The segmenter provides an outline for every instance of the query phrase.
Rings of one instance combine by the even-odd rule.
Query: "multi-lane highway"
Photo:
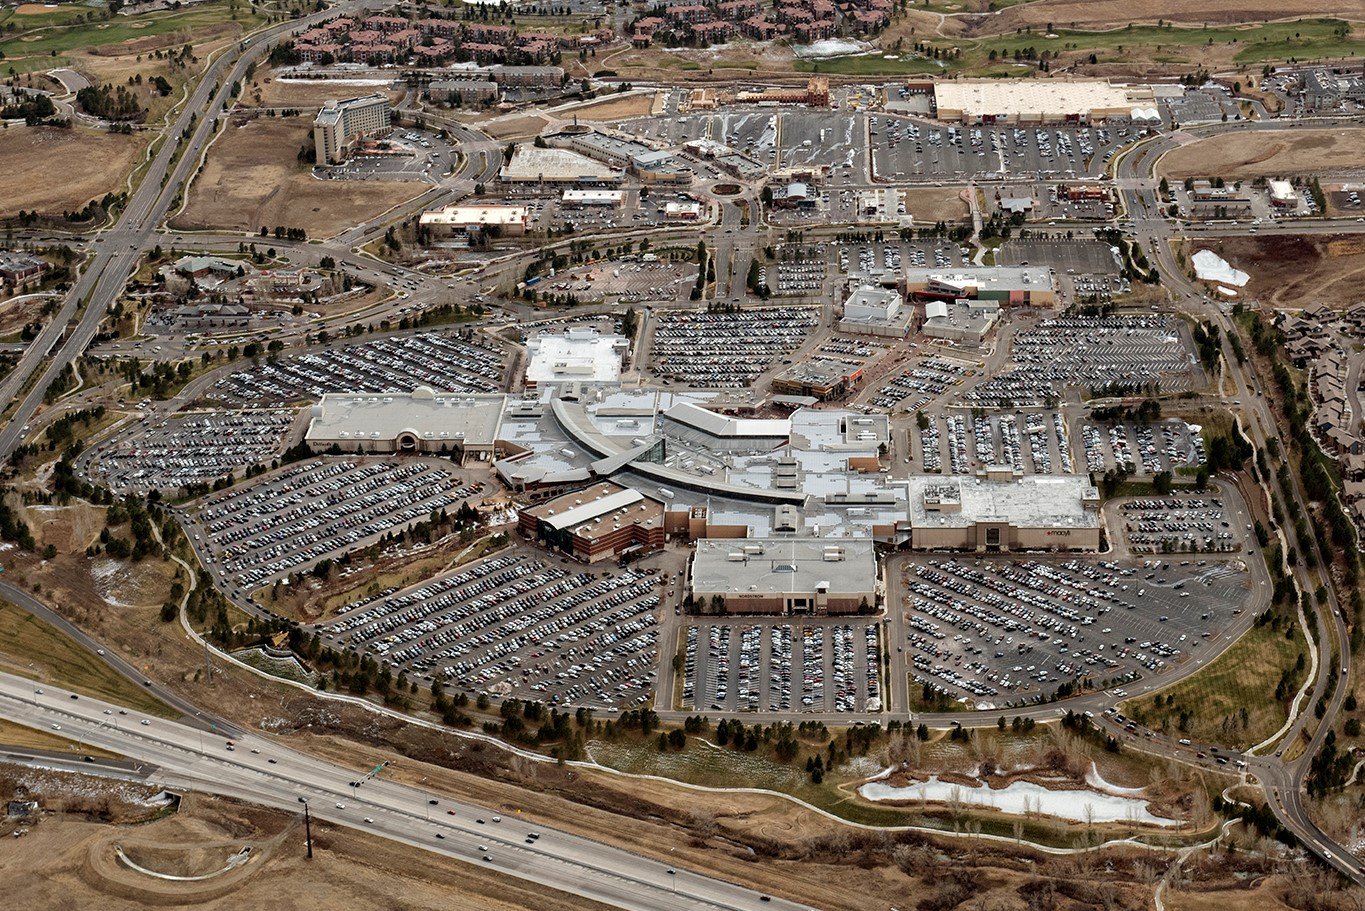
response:
[[[1285,732],[1275,756],[1260,758],[1252,769],[1265,787],[1267,800],[1277,817],[1315,856],[1365,886],[1365,867],[1344,848],[1330,839],[1315,824],[1303,806],[1303,791],[1312,759],[1319,752],[1350,688],[1350,659],[1341,653],[1350,639],[1333,586],[1327,584],[1328,602],[1319,605],[1311,596],[1313,633],[1320,651],[1316,674],[1302,711]],[[1148,246],[1166,287],[1180,308],[1197,319],[1211,322],[1220,328],[1225,375],[1233,384],[1232,400],[1240,403],[1242,429],[1257,450],[1265,449],[1269,439],[1281,436],[1255,372],[1237,361],[1229,339],[1237,330],[1228,317],[1188,276],[1174,256],[1171,226],[1153,203],[1154,169],[1162,154],[1174,146],[1173,140],[1162,135],[1136,148],[1117,163],[1117,174],[1123,183],[1124,205],[1136,228],[1136,237],[1152,239]],[[1291,484],[1284,490],[1274,475],[1264,480],[1284,500],[1297,502],[1303,514],[1308,514],[1298,479],[1291,474]],[[1310,593],[1318,588],[1305,561],[1300,560],[1289,568],[1302,593]],[[1330,690],[1331,695],[1320,721],[1308,709]],[[1329,565],[1312,535],[1308,538],[1316,566]],[[1305,740],[1295,759],[1282,759],[1289,746]],[[1358,224],[1335,223],[1337,228],[1361,228]],[[1214,126],[1208,132],[1222,132],[1230,128]],[[1291,126],[1279,123],[1268,128],[1287,129]]]
[[[63,303],[0,386],[0,402],[12,403],[27,389],[0,433],[0,457],[6,456],[23,440],[23,430],[43,400],[47,387],[87,349],[108,309],[136,268],[145,249],[214,134],[218,116],[231,98],[232,82],[242,79],[248,66],[265,54],[275,42],[299,29],[359,6],[355,0],[349,0],[335,7],[257,31],[223,52],[204,72],[174,122],[164,131],[164,140],[114,226],[100,233],[78,278]]]
[[[244,734],[231,739],[187,725],[125,710],[116,705],[0,673],[0,717],[115,753],[149,767],[147,782],[170,788],[192,789],[297,812],[305,800],[314,818],[368,832],[620,908],[671,911],[700,909],[800,911],[807,907],[711,878],[625,850],[538,825],[512,807],[484,807],[388,780],[382,773],[353,787],[370,770],[337,766],[287,748],[271,739]]]

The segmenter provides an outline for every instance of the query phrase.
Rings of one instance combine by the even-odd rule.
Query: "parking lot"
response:
[[[421,384],[446,392],[494,392],[501,388],[506,366],[503,351],[477,341],[468,341],[449,335],[428,332],[387,338],[282,358],[273,363],[264,363],[224,377],[205,392],[208,397],[227,403],[260,404],[315,399],[328,392],[407,392]]]
[[[1235,513],[1230,514],[1220,498],[1211,496],[1166,496],[1166,497],[1123,500],[1118,507],[1124,526],[1124,533],[1130,552],[1158,554],[1230,552],[1240,550],[1248,529],[1235,525]]]
[[[952,242],[906,242],[892,239],[881,243],[863,243],[837,244],[832,255],[840,272],[856,278],[878,280],[889,274],[899,275],[904,269],[929,268],[949,269],[963,264],[962,249]]]
[[[822,293],[827,275],[827,257],[825,244],[810,245],[784,244],[777,248],[777,261],[773,270],[763,266],[760,270],[760,283],[768,286],[774,294],[781,296],[815,296]],[[775,270],[775,278],[770,274]]]
[[[1179,392],[1191,389],[1197,368],[1194,356],[1180,327],[1170,318],[1154,315],[1116,315],[1108,316],[1067,316],[1041,320],[1034,326],[1020,332],[1012,339],[1011,366],[966,393],[970,402],[998,407],[1041,404],[1060,397],[1065,389],[1075,387],[1095,395],[1098,391],[1119,389],[1143,391]]]
[[[774,361],[798,348],[818,323],[818,310],[808,307],[767,307],[730,312],[680,311],[661,311],[653,318],[652,361],[654,371],[661,376],[704,388],[745,388]]]
[[[396,532],[441,510],[454,510],[463,501],[480,493],[483,487],[446,461],[435,459],[402,459],[327,458],[306,460],[194,502],[187,513],[196,549],[223,579],[249,591],[376,541],[385,533]]]
[[[1169,420],[1156,424],[1081,425],[1081,434],[1086,470],[1090,472],[1102,472],[1121,467],[1131,474],[1148,476],[1202,465],[1206,460],[1202,438],[1182,420]]]
[[[555,277],[536,286],[537,291],[553,295],[571,295],[580,303],[614,300],[621,303],[668,302],[686,299],[696,282],[697,268],[695,263],[639,262],[622,261],[618,262],[602,262],[589,266],[578,267],[558,273]]]
[[[1059,412],[1030,411],[1025,413],[998,415],[952,413],[925,415],[926,425],[911,429],[912,445],[910,451],[911,473],[940,473],[947,464],[954,474],[977,472],[991,465],[1007,465],[1024,474],[1069,474],[1075,471],[1075,461],[1071,453],[1065,420]]]
[[[344,163],[332,166],[318,166],[314,172],[319,178],[330,180],[421,180],[435,182],[450,171],[455,154],[451,146],[434,133],[401,128],[386,139],[375,142],[349,156]]]
[[[1073,127],[948,126],[896,115],[869,115],[868,124],[875,177],[885,180],[992,177],[1073,178],[1100,174],[1116,149],[1137,137],[1135,129],[1081,126]]]
[[[909,369],[885,381],[872,394],[865,402],[879,409],[909,412],[917,411],[956,384],[966,373],[965,365],[938,358],[933,358],[916,363]]]
[[[684,636],[684,667],[681,708],[685,710],[740,712],[873,712],[881,709],[883,686],[880,669],[879,624],[868,620],[823,618],[800,621],[781,620],[711,621],[687,624]]]
[[[625,708],[643,703],[653,690],[657,663],[657,618],[662,577],[655,568],[585,568],[524,549],[513,549],[404,590],[342,608],[340,617],[324,626],[324,633],[367,651],[392,668],[440,680],[464,690],[536,700],[555,705]]]
[[[965,558],[934,556],[909,559],[898,576],[905,592],[898,619],[904,625],[904,641],[897,643],[898,653],[905,653],[916,693],[926,684],[934,692],[981,708],[1048,699],[1061,685],[1082,682],[1101,688],[1130,686],[1133,681],[1178,673],[1188,659],[1214,651],[1212,640],[1232,628],[1249,604],[1250,576],[1241,562],[1232,560],[1149,560]]]
[[[287,410],[235,411],[181,413],[165,419],[144,419],[82,455],[82,469],[93,479],[118,492],[158,490],[177,491],[188,485],[213,482],[241,468],[270,461],[281,449],[284,436],[294,422],[295,413]]]

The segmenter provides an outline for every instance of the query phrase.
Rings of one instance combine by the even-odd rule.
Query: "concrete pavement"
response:
[[[774,898],[766,899],[744,886],[723,882],[615,847],[538,825],[512,809],[483,807],[385,779],[382,774],[353,787],[368,769],[349,769],[285,748],[275,741],[250,734],[229,740],[177,722],[122,711],[115,705],[0,673],[0,717],[38,729],[50,729],[64,736],[154,767],[144,780],[172,789],[192,789],[297,812],[305,800],[314,817],[340,826],[358,829],[470,863],[485,863],[497,871],[620,908],[671,911],[701,909],[801,911],[808,906]]]

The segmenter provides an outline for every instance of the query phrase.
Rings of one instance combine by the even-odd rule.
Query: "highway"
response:
[[[427,824],[430,795],[379,780],[351,795],[346,784],[356,772],[324,764],[216,720],[146,676],[20,589],[0,581],[0,595],[49,622],[197,723],[148,719],[149,724],[114,726],[117,710],[88,699],[34,698],[32,682],[0,676],[0,715],[42,727],[76,725],[90,742],[160,768],[154,775],[170,786],[195,788],[293,809],[303,795],[317,816],[479,863],[470,841],[493,845],[490,862],[506,873],[553,883],[563,890],[625,908],[759,908],[754,893],[680,871],[675,874],[633,854],[545,830],[544,844],[525,845],[525,823],[483,824],[469,821],[493,811],[441,801],[441,812],[456,808],[456,816]],[[360,5],[349,1],[330,9],[258,31],[227,49],[202,75],[115,224],[86,244],[87,259],[70,293],[0,386],[0,396],[15,408],[0,430],[0,458],[14,450],[53,380],[85,351],[105,314],[149,247],[170,237],[160,226],[213,135],[235,81],[281,37]],[[1247,756],[1248,772],[1258,777],[1277,816],[1322,861],[1365,886],[1365,868],[1314,824],[1303,804],[1303,781],[1349,689],[1349,672],[1328,680],[1348,633],[1334,594],[1311,615],[1322,654],[1309,696],[1275,756]],[[1237,363],[1227,339],[1234,327],[1222,310],[1188,279],[1169,246],[1175,227],[1162,216],[1155,192],[1154,164],[1179,140],[1159,135],[1120,155],[1113,167],[1133,231],[1155,263],[1178,307],[1223,329],[1224,360],[1249,438],[1258,449],[1280,433],[1253,372]],[[379,219],[356,226],[323,244],[269,241],[305,264],[330,255],[365,281],[402,287],[404,295],[338,321],[350,324],[401,307],[465,298],[473,284],[431,277],[353,252],[395,219],[466,195],[491,174],[500,155],[499,144],[435,114],[422,114],[455,130],[467,157],[460,173]],[[745,251],[773,232],[763,223],[754,188],[744,185],[742,197],[756,217],[743,227],[734,202],[719,203],[720,221],[710,232],[720,282],[741,281]],[[1101,712],[1116,697],[1100,693],[1008,714],[1045,719],[1069,710]],[[1260,234],[1365,231],[1352,219],[1259,225]],[[176,236],[179,249],[221,249],[251,238],[209,232]],[[1294,129],[1300,121],[1216,124],[1181,131],[1188,136],[1257,129]],[[936,726],[993,724],[997,713],[963,712],[914,717]],[[1252,225],[1179,227],[1187,235],[1254,234]],[[1142,748],[1189,762],[1191,749],[1153,740]],[[1291,570],[1305,593],[1317,587],[1302,560]],[[205,726],[245,738],[232,753]],[[1325,716],[1317,723],[1310,708],[1333,685]],[[1306,505],[1296,479],[1279,497]],[[1300,756],[1284,761],[1285,747],[1304,739]],[[236,594],[233,600],[257,614],[262,611]],[[617,241],[649,232],[630,230],[614,236]],[[798,907],[774,901],[761,907]],[[446,839],[434,838],[438,824]]]
[[[114,226],[98,233],[88,259],[62,305],[0,385],[0,401],[14,402],[26,386],[30,387],[0,432],[0,457],[7,456],[23,439],[23,430],[41,404],[48,386],[86,350],[107,310],[139,263],[142,253],[214,134],[218,116],[231,99],[231,83],[242,78],[248,65],[266,53],[277,40],[311,24],[360,6],[352,0],[337,6],[260,30],[227,49],[202,75],[174,123],[164,131],[165,138]]]
[[[1340,653],[1350,638],[1335,592],[1328,580],[1328,604],[1314,604],[1310,620],[1320,652],[1316,676],[1302,710],[1279,743],[1276,754],[1257,760],[1253,770],[1264,786],[1267,801],[1279,820],[1319,859],[1361,885],[1365,885],[1365,866],[1319,829],[1303,806],[1303,790],[1313,757],[1319,752],[1350,688],[1350,655]],[[1117,163],[1117,175],[1124,183],[1124,208],[1136,224],[1135,237],[1154,239],[1147,247],[1161,273],[1164,284],[1177,306],[1196,318],[1213,323],[1221,330],[1223,368],[1235,387],[1231,399],[1241,403],[1242,429],[1257,450],[1266,448],[1268,438],[1280,438],[1279,428],[1254,372],[1238,362],[1228,338],[1237,330],[1228,317],[1186,274],[1174,257],[1172,227],[1154,203],[1155,166],[1162,153],[1175,145],[1172,139],[1163,135],[1135,149]],[[1285,501],[1296,501],[1304,515],[1310,515],[1297,477],[1291,473],[1292,485],[1285,491],[1273,475],[1264,481]],[[1302,559],[1289,569],[1310,604],[1316,585]],[[1308,726],[1316,721],[1312,708],[1331,685],[1333,689],[1325,713],[1309,735]],[[1302,750],[1294,760],[1282,760],[1284,751],[1307,736]],[[1309,536],[1316,566],[1327,565],[1314,537]],[[1342,664],[1339,679],[1332,681],[1334,658]],[[1338,228],[1360,230],[1360,225],[1337,223]],[[1285,129],[1290,127],[1280,123],[1268,128]],[[1215,126],[1207,132],[1225,132]]]
[[[160,787],[210,793],[299,813],[305,800],[314,819],[368,832],[469,863],[486,864],[497,871],[620,908],[665,911],[703,909],[803,911],[807,906],[773,898],[626,851],[535,824],[512,809],[482,807],[388,780],[382,773],[355,788],[350,785],[370,770],[343,768],[251,734],[227,739],[188,725],[123,710],[116,705],[6,674],[0,674],[0,717],[122,755],[126,759],[152,767],[144,780]]]

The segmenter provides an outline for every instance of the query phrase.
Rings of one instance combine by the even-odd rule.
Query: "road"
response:
[[[217,118],[231,98],[231,83],[242,78],[248,65],[265,54],[276,41],[316,21],[331,18],[361,5],[353,1],[258,31],[228,49],[206,69],[173,124],[164,131],[165,139],[115,224],[95,237],[94,248],[66,299],[0,386],[0,401],[14,402],[27,385],[28,390],[0,432],[0,457],[8,456],[23,439],[23,430],[43,401],[47,387],[87,349],[110,305],[116,300],[129,276],[135,271],[143,252],[214,134]]]
[[[164,703],[184,715],[186,724],[207,729],[212,728],[231,734],[241,733],[240,728],[203,710],[156,681],[143,671],[121,657],[115,649],[107,648],[57,612],[52,610],[21,588],[0,579],[0,597],[54,627],[90,652],[90,661],[102,661],[116,672]]]
[[[287,748],[270,739],[248,734],[231,741],[184,724],[125,711],[115,705],[6,674],[0,674],[0,717],[116,753],[134,762],[151,766],[146,782],[171,789],[193,789],[298,813],[305,800],[313,817],[344,827],[358,829],[462,861],[490,866],[495,870],[619,908],[670,911],[702,909],[802,911],[806,906],[778,899],[765,900],[756,892],[587,839],[538,825],[511,808],[487,808],[388,780],[382,773],[355,788],[350,785],[369,770],[345,768]]]
[[[1257,760],[1256,773],[1265,786],[1267,801],[1277,817],[1317,858],[1365,886],[1365,868],[1343,847],[1325,835],[1303,807],[1303,792],[1312,759],[1321,749],[1350,689],[1350,656],[1340,654],[1350,637],[1332,585],[1327,584],[1328,603],[1318,605],[1312,595],[1316,587],[1304,560],[1299,560],[1290,570],[1301,591],[1310,597],[1315,639],[1321,652],[1309,697],[1302,704],[1304,708],[1283,737],[1274,756]],[[1124,184],[1124,205],[1139,237],[1155,239],[1147,248],[1161,273],[1164,284],[1179,308],[1220,328],[1224,369],[1234,388],[1230,398],[1241,403],[1241,426],[1255,448],[1265,449],[1268,439],[1280,437],[1279,429],[1254,372],[1238,362],[1228,338],[1237,330],[1225,313],[1187,275],[1176,259],[1172,244],[1172,228],[1153,203],[1154,167],[1162,152],[1174,145],[1169,137],[1160,137],[1126,155],[1116,166],[1117,175]],[[1297,477],[1291,476],[1291,487],[1283,490],[1273,475],[1265,481],[1283,501],[1294,500],[1304,515],[1310,515]],[[1317,720],[1311,709],[1332,686],[1326,710],[1310,734],[1307,728]],[[1307,737],[1296,759],[1283,760],[1283,752]],[[1316,541],[1309,536],[1316,566],[1327,565]],[[1330,680],[1338,661],[1341,669],[1339,679]],[[1269,128],[1288,129],[1293,125],[1279,124]],[[1207,132],[1222,132],[1226,130],[1211,128]]]

